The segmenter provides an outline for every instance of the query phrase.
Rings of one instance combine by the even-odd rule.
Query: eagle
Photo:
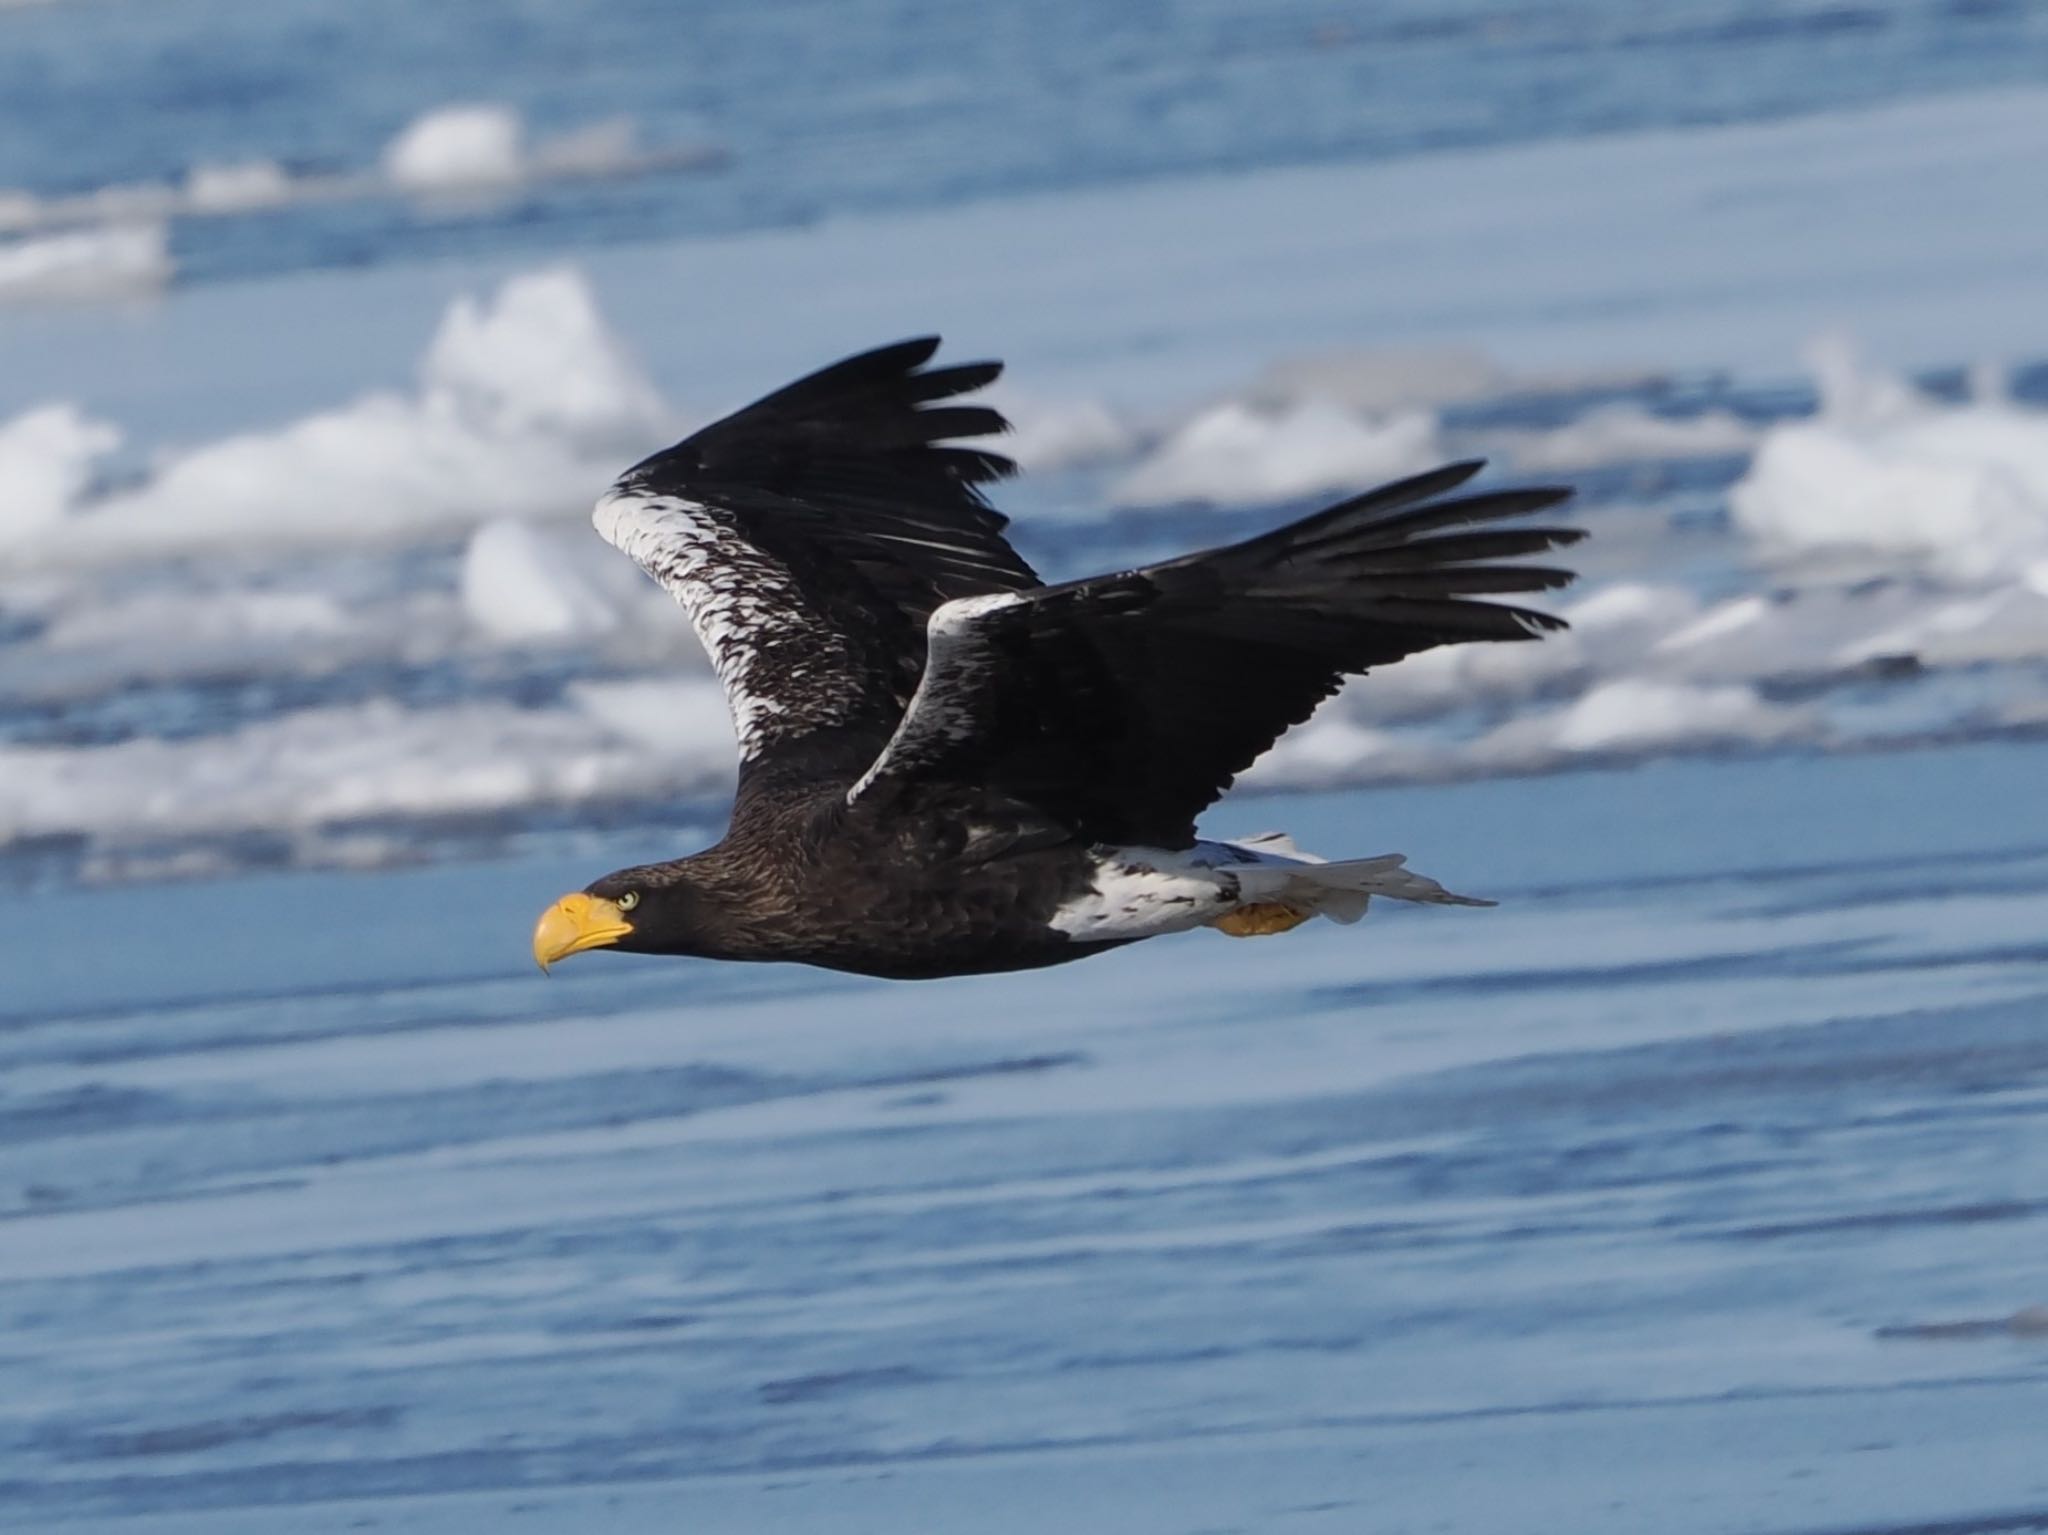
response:
[[[1481,462],[1459,462],[1392,483],[1239,543],[1115,573],[1046,585],[1011,545],[983,490],[1017,468],[982,442],[1009,429],[997,409],[963,399],[999,377],[997,361],[934,366],[937,336],[867,350],[798,380],[629,468],[594,507],[596,530],[678,599],[709,656],[729,704],[741,765],[727,835],[707,851],[610,872],[545,910],[532,941],[541,968],[589,949],[805,964],[899,980],[1004,972],[1064,963],[1155,936],[1206,926],[1237,937],[1281,933],[1316,915],[1355,922],[1373,898],[1483,906],[1405,868],[1401,854],[1325,862],[1277,835],[1223,842],[1197,836],[1196,818],[1279,738],[1354,675],[1442,645],[1534,639],[1564,626],[1554,615],[1484,598],[1558,589],[1573,573],[1522,559],[1578,542],[1578,528],[1498,525],[1566,501],[1566,487],[1466,491]]]

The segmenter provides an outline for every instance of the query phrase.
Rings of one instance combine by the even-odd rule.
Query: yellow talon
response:
[[[1278,903],[1256,903],[1239,907],[1227,915],[1213,921],[1209,925],[1233,937],[1256,937],[1286,932],[1308,920],[1311,913]]]

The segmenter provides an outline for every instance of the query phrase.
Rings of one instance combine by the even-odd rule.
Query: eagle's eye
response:
[[[639,892],[635,890],[629,890],[622,893],[617,899],[616,904],[621,911],[630,911],[638,905],[640,898]]]

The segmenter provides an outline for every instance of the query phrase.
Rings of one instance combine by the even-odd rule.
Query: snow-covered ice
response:
[[[0,546],[50,530],[74,511],[91,481],[98,461],[120,444],[120,433],[107,423],[92,420],[70,403],[58,403],[36,408],[0,425]]]
[[[194,211],[230,213],[275,206],[290,201],[294,191],[290,172],[273,160],[253,159],[229,162],[206,162],[193,167],[186,178],[185,197]]]
[[[1188,501],[1233,504],[1279,501],[1325,492],[1362,488],[1436,465],[1445,458],[1434,415],[1422,410],[1403,411],[1380,419],[1363,418],[1327,401],[1313,400],[1271,411],[1231,401],[1204,410],[1183,425],[1115,483],[1110,494],[1122,505],[1153,505]]]
[[[1816,344],[1811,359],[1822,403],[1815,419],[1775,426],[1760,445],[1752,468],[1730,495],[1735,520],[1773,556],[1873,555],[1922,567],[1947,578],[1974,583],[2006,579],[2048,557],[2048,409],[2023,406],[1988,388],[1988,397],[1953,406],[1928,399],[1895,374],[1861,364],[1848,340],[1831,336]]]
[[[605,633],[616,626],[619,618],[604,597],[564,562],[548,540],[525,524],[500,520],[483,525],[471,537],[463,558],[459,589],[465,611],[473,623],[496,638],[513,641],[570,639]]]
[[[40,541],[16,544],[17,561],[108,560],[206,546],[377,540],[502,516],[558,515],[596,499],[594,490],[667,431],[665,406],[651,384],[607,328],[585,281],[574,271],[553,268],[512,278],[487,299],[464,296],[451,303],[417,367],[418,384],[411,392],[380,391],[277,428],[244,433],[166,455],[142,484],[107,494]]]
[[[413,121],[388,145],[382,160],[383,171],[395,184],[411,190],[438,191],[505,185],[521,180],[526,170],[525,128],[517,111],[498,104],[458,104],[438,108]]]
[[[153,294],[169,281],[174,270],[167,230],[162,222],[145,219],[109,223],[102,227],[0,239],[0,304],[50,300],[73,301]]]

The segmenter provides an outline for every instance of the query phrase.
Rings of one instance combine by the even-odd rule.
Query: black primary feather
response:
[[[1489,563],[1570,545],[1584,534],[1567,528],[1462,531],[1558,505],[1570,491],[1546,487],[1445,497],[1479,470],[1466,462],[1393,484],[1247,542],[1123,573],[1041,589],[972,616],[934,657],[932,675],[863,793],[894,794],[913,806],[920,785],[972,782],[1039,809],[1092,841],[1182,847],[1193,842],[1195,817],[1288,728],[1303,721],[1349,676],[1440,645],[1481,640],[1524,640],[1564,625],[1539,611],[1470,598],[1553,589],[1573,579],[1563,568]]]
[[[612,500],[687,506],[696,524],[683,535],[628,551],[688,605],[714,658],[742,669],[761,724],[749,760],[779,756],[810,735],[856,770],[888,739],[923,670],[927,620],[938,606],[957,597],[1035,587],[1039,578],[1002,536],[1008,520],[988,506],[980,487],[1015,471],[1009,458],[956,440],[1003,433],[1008,423],[991,407],[948,403],[995,380],[1002,366],[992,361],[928,368],[939,338],[925,337],[856,355],[785,386],[640,462],[619,478]],[[742,604],[754,632],[714,639],[701,608],[718,603]],[[627,517],[623,529],[606,529],[616,543],[639,531]],[[747,657],[720,656],[720,644],[754,649]]]

